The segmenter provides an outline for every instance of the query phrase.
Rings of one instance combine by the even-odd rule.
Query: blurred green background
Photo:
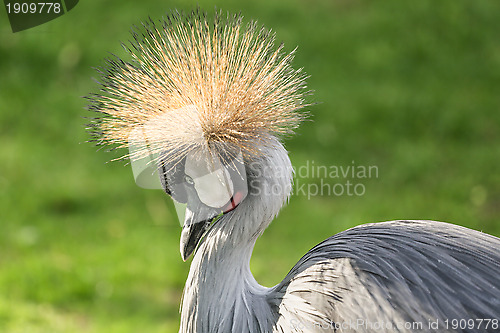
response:
[[[317,165],[377,165],[379,178],[352,180],[366,187],[364,196],[295,196],[257,243],[251,265],[257,280],[268,287],[276,284],[309,248],[334,233],[362,223],[405,218],[442,220],[500,235],[500,1],[492,0],[458,1],[454,0],[430,1],[291,0],[259,1],[199,1],[201,7],[212,12],[215,5],[225,11],[242,12],[246,19],[255,19],[276,32],[288,51],[299,45],[294,67],[303,67],[310,76],[309,87],[314,90],[312,117],[287,144],[293,164],[298,167],[312,161]],[[178,330],[180,296],[190,263],[182,263],[178,249],[180,228],[162,191],[143,190],[134,184],[130,167],[121,162],[105,163],[119,154],[105,153],[86,143],[84,96],[98,87],[91,78],[97,76],[92,67],[101,65],[108,52],[123,54],[119,43],[130,38],[129,28],[149,15],[156,19],[173,8],[189,10],[197,4],[181,1],[82,1],[69,13],[42,26],[14,34],[10,30],[5,9],[0,11],[0,332],[174,332]],[[302,184],[318,184],[320,180],[313,177],[297,180]]]

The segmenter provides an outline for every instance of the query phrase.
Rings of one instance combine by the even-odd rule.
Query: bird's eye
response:
[[[194,185],[194,181],[189,175],[185,175],[184,178],[185,182],[190,185]]]

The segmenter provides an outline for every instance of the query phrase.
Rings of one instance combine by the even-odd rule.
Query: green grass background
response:
[[[288,51],[299,45],[295,66],[304,68],[310,76],[309,87],[314,90],[312,117],[287,144],[293,164],[298,167],[312,160],[318,165],[376,165],[379,170],[379,178],[356,180],[367,188],[364,196],[295,196],[257,243],[251,265],[257,280],[268,287],[278,282],[307,249],[334,233],[362,223],[405,218],[442,220],[500,235],[500,2],[495,0],[390,1],[332,0],[231,1],[199,1],[200,7],[212,11],[215,6],[233,12],[241,11],[247,20],[254,19],[276,31]],[[180,296],[189,265],[181,261],[178,248],[180,230],[167,197],[160,191],[143,190],[134,184],[130,168],[120,163],[105,163],[118,154],[100,151],[86,142],[84,100],[80,97],[96,89],[94,66],[99,66],[109,52],[122,54],[119,42],[130,38],[129,27],[148,17],[158,18],[172,8],[191,9],[197,4],[180,1],[81,1],[71,12],[42,26],[14,34],[10,30],[5,10],[0,8],[0,332],[174,332],[178,330]],[[300,179],[300,183],[319,183],[319,178]]]

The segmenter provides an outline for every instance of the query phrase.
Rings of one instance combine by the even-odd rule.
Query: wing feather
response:
[[[430,221],[392,221],[364,225],[347,230],[331,237],[314,247],[296,264],[283,281],[270,291],[269,302],[278,308],[281,316],[276,325],[276,330],[286,332],[319,332],[336,331],[369,332],[378,329],[373,325],[385,325],[386,331],[403,332],[446,331],[445,319],[500,319],[500,239],[481,232],[446,223]],[[483,327],[483,332],[496,331],[490,326],[489,330]],[[439,326],[428,326],[437,321]]]

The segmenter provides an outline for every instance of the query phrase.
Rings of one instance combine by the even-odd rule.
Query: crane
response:
[[[259,285],[251,273],[249,265],[255,243],[291,195],[293,168],[283,142],[307,115],[302,109],[307,106],[306,74],[291,65],[294,53],[284,53],[282,45],[275,46],[275,34],[253,22],[244,26],[240,15],[224,15],[217,11],[212,18],[199,9],[187,14],[175,12],[159,21],[149,20],[132,30],[133,40],[123,46],[132,58],[128,61],[113,56],[101,70],[100,91],[89,95],[91,110],[99,113],[89,128],[98,144],[130,149],[123,157],[131,158],[137,181],[144,175],[158,177],[158,184],[175,202],[181,223],[180,252],[183,260],[193,256],[182,298],[180,332],[500,332],[500,238],[448,223],[430,221],[393,221],[361,225],[339,233],[318,244],[304,255],[279,284],[270,288]]]

